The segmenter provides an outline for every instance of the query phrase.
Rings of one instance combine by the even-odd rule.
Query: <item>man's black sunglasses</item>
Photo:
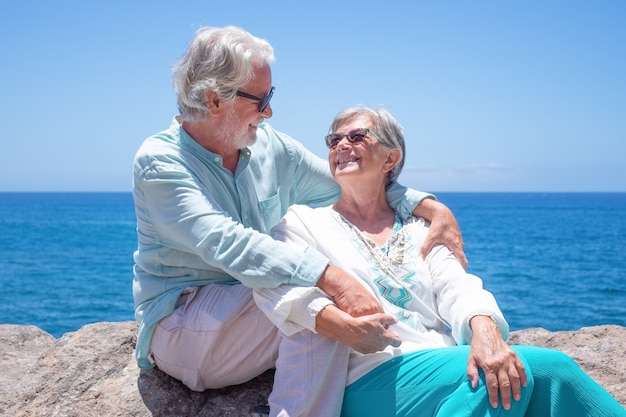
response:
[[[274,92],[275,88],[273,85],[267,94],[266,94],[264,98],[259,97],[239,90],[237,90],[235,94],[238,96],[249,99],[254,100],[259,102],[259,113],[263,113],[269,104]]]

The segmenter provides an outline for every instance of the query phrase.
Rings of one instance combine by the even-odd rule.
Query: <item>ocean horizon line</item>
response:
[[[521,194],[626,194],[626,191],[500,191],[438,191],[426,190],[425,192],[435,194]],[[40,191],[34,190],[0,190],[0,194],[132,194],[132,190],[119,191],[113,190],[102,191],[96,190],[59,190],[55,191],[51,190],[44,190]]]

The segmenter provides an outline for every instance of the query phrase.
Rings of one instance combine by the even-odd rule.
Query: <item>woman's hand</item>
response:
[[[357,317],[353,317],[338,308],[334,305],[328,305],[317,314],[316,319],[316,331],[320,334],[335,339],[361,353],[368,354],[383,350],[389,345],[396,347],[400,346],[401,342],[400,338],[396,332],[389,331],[389,326],[398,322],[394,317],[388,314],[380,313]]]
[[[484,373],[491,406],[496,409],[499,403],[498,394],[502,400],[502,405],[505,410],[511,409],[511,392],[514,400],[518,401],[521,397],[521,386],[525,387],[527,381],[525,369],[519,357],[503,339],[495,322],[489,316],[475,316],[469,321],[473,333],[468,361],[467,375],[475,389],[479,379],[478,367],[482,369]]]
[[[431,223],[428,234],[422,245],[421,253],[423,258],[427,256],[435,245],[442,244],[452,251],[455,256],[460,262],[464,269],[467,269],[468,261],[464,252],[464,246],[461,232],[455,217],[450,209],[442,203],[432,199],[425,199],[414,209],[413,214],[417,216],[422,217]]]

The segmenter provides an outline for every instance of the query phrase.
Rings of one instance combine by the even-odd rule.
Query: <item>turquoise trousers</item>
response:
[[[393,359],[378,367],[346,388],[341,417],[379,417],[394,416],[417,417],[519,416],[530,417],[626,417],[626,410],[607,392],[584,372],[570,357],[559,351],[531,346],[512,346],[526,367],[528,380],[520,401],[512,401],[512,408],[507,411],[500,406],[494,410],[489,404],[484,377],[481,373],[480,383],[476,388],[472,388],[467,376],[467,361],[470,346],[457,346],[446,348],[424,350]]]

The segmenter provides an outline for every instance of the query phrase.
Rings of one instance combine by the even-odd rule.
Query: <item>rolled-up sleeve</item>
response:
[[[472,332],[468,322],[474,315],[487,315],[492,317],[498,326],[504,339],[508,339],[509,327],[493,295],[483,288],[482,279],[472,274],[466,273],[460,263],[448,249],[438,244],[426,258],[432,275],[434,292],[438,301],[439,312],[451,328],[452,336],[458,344],[467,344],[471,342]]]
[[[255,301],[260,308],[280,330],[289,335],[305,329],[315,332],[317,314],[326,306],[333,303],[332,298],[322,290],[316,287],[310,288],[305,288],[292,285],[285,285],[277,288],[263,288],[255,289],[254,294]],[[271,232],[272,236],[279,241],[288,243],[291,247],[304,249],[311,248],[309,240],[310,236],[307,231],[307,227],[297,213],[300,207],[292,207],[277,226],[273,228]]]

